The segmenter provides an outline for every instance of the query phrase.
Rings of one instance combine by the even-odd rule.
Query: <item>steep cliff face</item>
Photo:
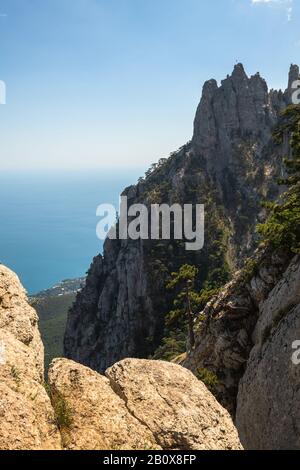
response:
[[[254,344],[249,357],[245,373],[239,383],[236,420],[242,442],[249,449],[300,449],[300,366],[299,361],[300,319],[300,257],[296,256],[290,263],[281,280],[277,283],[264,302],[260,302],[258,319],[252,336]]]
[[[275,196],[277,189],[274,184],[275,180],[282,172],[281,162],[272,142],[272,130],[277,123],[280,112],[285,108],[290,101],[290,92],[269,91],[266,82],[257,74],[248,78],[242,65],[238,64],[234,69],[232,75],[227,77],[219,87],[215,80],[211,80],[204,85],[202,98],[197,111],[194,125],[193,148],[197,155],[204,158],[212,182],[218,189],[218,193],[232,227],[232,245],[237,259],[241,260],[250,247],[253,234],[253,221],[262,216],[260,203],[263,197]],[[291,65],[288,82],[290,87],[295,78],[299,73],[299,67]],[[242,226],[245,222],[247,226]]]
[[[216,375],[215,393],[219,399],[236,417],[236,423],[243,446],[247,449],[300,449],[299,409],[300,391],[300,365],[292,361],[295,351],[293,344],[300,339],[300,323],[299,319],[300,297],[300,257],[284,252],[271,252],[267,250],[256,254],[256,257],[247,268],[237,273],[231,283],[225,286],[217,297],[208,304],[203,313],[207,321],[198,323],[196,330],[196,346],[183,361],[183,365],[196,373],[202,369]]]
[[[239,382],[245,371],[248,359],[254,343],[253,334],[260,315],[261,305],[265,302],[273,288],[279,283],[290,261],[290,255],[284,252],[273,253],[268,250],[260,250],[246,267],[234,275],[232,281],[225,286],[216,297],[209,302],[199,316],[199,320],[204,317],[206,321],[197,321],[195,327],[196,345],[183,362],[184,366],[196,373],[200,369],[207,369],[216,374],[218,381],[215,392],[222,403],[234,414],[235,412]]]
[[[153,168],[137,185],[129,188],[124,192],[130,204],[143,202],[147,205],[155,203],[203,203],[206,207],[206,240],[204,249],[200,252],[186,252],[183,243],[177,240],[163,241],[106,241],[103,255],[95,258],[90,269],[86,286],[79,295],[69,314],[65,338],[65,356],[99,371],[103,371],[115,362],[127,356],[136,357],[146,357],[154,352],[161,342],[164,328],[164,315],[170,308],[170,299],[165,287],[169,275],[185,262],[201,267],[197,283],[199,288],[205,281],[213,285],[220,285],[228,280],[230,272],[235,269],[252,249],[254,226],[264,215],[261,209],[261,199],[275,197],[278,193],[276,178],[282,174],[282,150],[274,147],[271,140],[272,129],[278,120],[279,113],[289,102],[289,92],[269,91],[266,83],[258,74],[249,78],[239,63],[219,87],[213,79],[204,85],[202,98],[196,114],[193,140]],[[291,67],[289,83],[299,71],[295,65]]]

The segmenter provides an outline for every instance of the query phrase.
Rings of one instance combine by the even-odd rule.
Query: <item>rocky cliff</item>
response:
[[[242,441],[248,449],[300,449],[300,410],[299,406],[300,394],[300,364],[293,358],[295,354],[299,359],[300,319],[300,260],[299,256],[293,259],[284,273],[282,278],[274,287],[265,300],[260,303],[258,313],[258,320],[252,335],[254,345],[250,353],[245,373],[239,384],[237,400],[237,412],[236,416],[237,424]],[[296,355],[295,344],[298,344],[298,354]]]
[[[89,271],[86,286],[79,295],[69,314],[64,344],[65,356],[101,372],[123,357],[148,357],[160,346],[164,335],[164,318],[171,306],[171,300],[165,286],[171,272],[177,270],[180,265],[187,263],[200,267],[197,286],[218,287],[228,281],[231,274],[253,250],[254,225],[265,216],[260,206],[262,199],[278,196],[276,180],[283,173],[282,162],[282,149],[274,146],[271,139],[272,129],[278,121],[280,111],[290,102],[290,90],[285,92],[269,90],[265,81],[257,74],[249,78],[246,74],[242,65],[238,64],[231,75],[219,84],[213,79],[204,84],[201,101],[196,115],[192,140],[169,158],[154,166],[138,184],[125,190],[129,204],[142,202],[147,205],[155,203],[204,203],[206,208],[205,247],[201,252],[187,252],[183,243],[177,240],[163,241],[134,241],[130,240],[106,241],[103,255],[95,258]],[[289,84],[299,75],[299,67],[291,66]]]
[[[37,324],[38,320],[36,312],[28,304],[25,292],[16,275],[0,264],[0,420],[1,424],[0,433],[0,449],[11,450],[56,450],[60,448],[60,437],[57,426],[55,424],[54,413],[49,398],[43,385],[44,361],[44,351]]]
[[[300,449],[299,409],[300,391],[300,366],[292,361],[294,352],[293,343],[300,340],[300,257],[281,251],[260,250],[246,268],[237,273],[232,281],[222,289],[219,295],[210,302],[199,317],[205,316],[206,320],[198,323],[195,331],[196,345],[182,364],[196,373],[200,370],[208,371],[216,376],[214,393],[218,398],[236,417],[236,423],[242,443],[246,449]]]
[[[128,359],[115,365],[103,376],[75,362],[64,359],[55,359],[50,368],[48,385],[43,384],[43,347],[38,329],[36,312],[29,306],[24,290],[16,275],[3,266],[0,267],[0,450],[97,450],[210,449],[230,450],[241,448],[237,432],[228,413],[216,400],[206,387],[190,372],[178,365],[158,361],[136,360]]]

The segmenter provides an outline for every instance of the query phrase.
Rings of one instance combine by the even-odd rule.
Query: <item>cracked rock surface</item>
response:
[[[300,449],[300,366],[298,362],[299,354],[293,347],[300,339],[300,255],[293,256],[284,252],[267,250],[257,253],[253,273],[240,271],[236,275],[204,309],[205,322],[199,323],[195,329],[196,345],[183,361],[184,366],[196,372],[198,368],[207,368],[218,376],[217,394],[222,403],[236,416],[236,424],[241,442],[245,449],[275,450],[290,449]],[[292,359],[295,354],[295,364]]]
[[[126,403],[128,409],[133,416],[150,429],[158,445],[165,449],[233,450],[241,448],[237,432],[228,413],[216,400],[203,383],[198,380],[191,372],[175,364],[165,362],[133,359],[125,359],[106,371],[106,375],[109,379],[114,390]]]
[[[140,450],[173,449],[239,449],[240,445],[236,430],[228,414],[216,401],[207,388],[183,367],[167,363],[143,360],[126,360],[109,369],[106,377],[84,366],[67,359],[55,359],[50,368],[48,394],[43,383],[44,366],[43,361],[43,346],[38,328],[37,314],[28,304],[26,294],[17,276],[0,264],[0,450],[60,450],[64,449],[85,450]]]
[[[147,427],[134,418],[127,408],[124,401],[113,391],[107,378],[86,367],[65,359],[57,359],[52,364],[49,371],[49,383],[51,388],[63,396],[71,412],[72,423],[69,429],[64,431],[64,446],[70,450],[110,450],[161,449],[156,444],[152,434]]]
[[[296,256],[292,261],[281,279],[270,293],[267,299],[261,303],[258,322],[253,334],[254,347],[251,351],[246,370],[240,382],[237,400],[237,424],[242,442],[249,449],[264,449],[271,450],[300,449],[300,365],[292,360],[294,351],[293,344],[300,340],[300,257]]]
[[[27,302],[26,294],[16,275],[0,264],[0,424],[0,450],[55,450],[61,448],[60,443],[61,439],[57,428],[54,423],[54,414],[49,398],[43,385],[43,347],[37,324],[37,315]]]
[[[49,373],[49,381],[51,389],[63,396],[71,411],[72,426],[64,433],[64,447],[71,450],[94,449],[135,450],[168,449],[216,449],[229,450],[241,448],[237,432],[227,411],[223,409],[202,383],[190,372],[178,365],[159,361],[127,359],[115,365],[106,371],[106,377],[86,367],[66,359],[57,359],[52,363]]]

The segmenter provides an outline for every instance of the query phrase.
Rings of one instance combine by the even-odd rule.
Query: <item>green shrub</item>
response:
[[[247,283],[248,282],[254,277],[257,272],[258,268],[258,264],[256,260],[250,258],[246,260],[246,261],[242,271],[243,281]]]
[[[21,382],[21,378],[20,373],[16,367],[14,366],[12,366],[11,369],[11,375],[17,386],[18,389],[19,387]]]
[[[66,400],[61,394],[57,394],[53,404],[55,415],[56,423],[59,429],[70,429],[72,425],[73,421],[73,413]]]
[[[199,368],[195,374],[198,379],[203,382],[206,386],[212,393],[216,393],[217,387],[219,385],[219,381],[217,375],[213,372],[208,369],[204,368]]]
[[[73,423],[73,411],[69,405],[65,397],[57,390],[53,388],[46,382],[44,385],[46,392],[47,392],[54,410],[55,422],[60,431],[64,431],[70,429]]]

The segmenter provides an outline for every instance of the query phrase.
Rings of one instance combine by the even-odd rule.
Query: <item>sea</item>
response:
[[[96,216],[97,205],[108,203],[118,208],[120,193],[128,186],[135,183],[143,173],[143,169],[137,169],[68,171],[57,170],[37,171],[5,171],[0,173],[0,262],[16,272],[28,293],[32,295],[49,288],[64,280],[83,277],[87,271],[94,256],[103,252],[103,242],[96,237],[96,227],[99,220]]]

